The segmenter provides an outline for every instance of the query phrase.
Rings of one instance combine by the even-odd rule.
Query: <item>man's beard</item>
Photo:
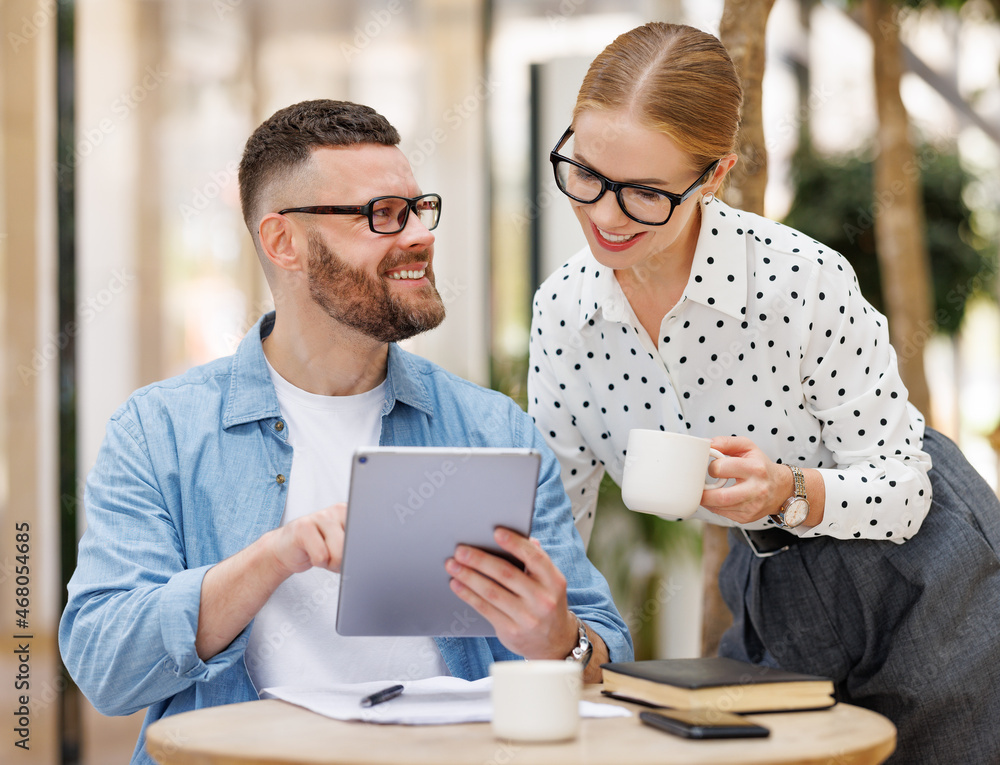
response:
[[[330,317],[380,342],[398,342],[438,326],[444,320],[445,308],[435,285],[428,252],[409,254],[399,250],[389,254],[379,265],[379,272],[383,273],[397,266],[416,261],[428,261],[426,276],[431,284],[419,289],[410,289],[405,297],[392,294],[387,278],[373,277],[349,264],[330,250],[316,235],[309,235],[309,284],[311,297]]]

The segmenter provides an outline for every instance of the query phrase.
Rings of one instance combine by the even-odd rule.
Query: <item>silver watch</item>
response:
[[[790,529],[798,526],[804,522],[808,516],[810,508],[805,487],[805,478],[802,470],[796,466],[788,465],[792,472],[794,480],[794,494],[785,501],[777,513],[770,516],[773,521],[781,527]]]
[[[579,617],[575,617],[577,622],[579,638],[578,643],[566,657],[566,661],[578,663],[585,668],[588,664],[592,656],[593,651],[593,647],[589,639],[586,628],[582,621]]]

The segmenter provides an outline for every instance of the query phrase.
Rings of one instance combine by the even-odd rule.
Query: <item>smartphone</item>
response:
[[[640,720],[645,724],[685,738],[700,739],[735,738],[747,738],[768,737],[770,732],[768,728],[749,721],[735,714],[712,709],[692,710],[671,710],[657,712],[643,711],[639,713]]]

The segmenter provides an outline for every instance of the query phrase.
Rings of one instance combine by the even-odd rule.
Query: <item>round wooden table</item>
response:
[[[636,715],[626,718],[584,718],[578,739],[566,743],[530,744],[494,740],[489,723],[420,726],[382,725],[334,720],[278,700],[265,700],[202,709],[165,718],[148,727],[147,750],[159,765],[586,765],[717,765],[772,763],[803,765],[857,765],[882,762],[895,750],[896,730],[891,722],[877,713],[842,703],[829,710],[747,716],[771,729],[770,738],[703,741],[684,740],[641,724]],[[584,699],[620,704],[638,712],[641,707],[600,696],[600,685],[585,687]]]

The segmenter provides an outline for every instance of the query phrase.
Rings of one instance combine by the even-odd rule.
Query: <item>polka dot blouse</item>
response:
[[[688,284],[680,300],[663,319],[657,338],[650,338],[635,316],[612,271],[600,265],[585,248],[544,281],[534,298],[528,385],[529,412],[561,462],[563,479],[583,541],[589,541],[600,481],[606,471],[620,485],[629,429],[656,428],[704,437],[728,435],[749,437],[775,462],[821,469],[826,491],[824,519],[819,526],[794,530],[799,535],[903,541],[916,533],[930,505],[929,458],[922,450],[923,418],[907,400],[884,319],[861,295],[853,270],[841,255],[779,223],[734,209],[715,199],[704,205],[699,239]],[[713,524],[734,525],[731,521],[699,507],[695,516]],[[773,522],[763,518],[747,528],[768,528]]]

